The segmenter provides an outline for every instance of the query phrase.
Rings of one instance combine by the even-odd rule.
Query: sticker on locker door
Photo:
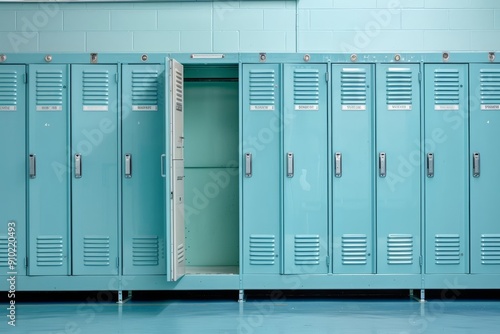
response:
[[[83,111],[103,111],[105,112],[109,110],[109,107],[106,105],[91,105],[93,106],[88,105],[84,105],[83,107]]]
[[[17,107],[15,106],[0,106],[0,111],[17,111]]]
[[[483,104],[482,106],[481,104],[481,110],[500,110],[500,105],[496,104],[498,105],[487,105]]]

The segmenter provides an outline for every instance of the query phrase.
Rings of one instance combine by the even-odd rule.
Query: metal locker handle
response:
[[[379,155],[379,174],[381,178],[387,177],[386,176],[386,156],[385,152],[381,152]]]
[[[131,178],[132,176],[132,155],[130,154],[125,154],[125,177],[127,178]]]
[[[342,175],[342,153],[338,152],[336,152],[335,155],[335,177],[340,178]]]
[[[294,155],[292,152],[288,152],[287,155],[287,176],[288,178],[292,178],[294,175]]]
[[[428,153],[427,156],[427,176],[430,178],[434,177],[434,154],[432,153]]]
[[[75,154],[75,178],[81,178],[82,176],[82,158],[80,154]]]
[[[29,175],[32,179],[36,178],[36,155],[34,154],[30,154],[29,157]]]
[[[477,178],[480,177],[480,155],[478,152],[474,152],[473,155],[473,177]]]
[[[250,153],[246,153],[245,156],[245,177],[249,178],[252,177],[252,154]]]
[[[166,154],[162,154],[161,157],[161,175],[164,179],[166,177],[165,164],[166,158]]]

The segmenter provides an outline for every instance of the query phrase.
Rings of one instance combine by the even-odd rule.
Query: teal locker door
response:
[[[368,64],[362,65],[333,65],[332,76],[332,133],[333,143],[332,150],[334,166],[332,175],[333,193],[333,272],[357,274],[364,273],[374,273],[374,235],[375,231],[374,208],[374,171],[376,162],[374,152],[374,137],[373,66]]]
[[[500,65],[473,64],[470,69],[470,79],[471,99],[470,124],[470,149],[469,156],[472,166],[470,174],[470,215],[471,273],[500,273],[500,207],[498,203],[500,188],[500,179],[498,175],[500,168],[500,157],[497,146],[500,141]]]
[[[163,155],[163,176],[168,179],[165,190],[166,208],[167,215],[165,223],[169,225],[167,231],[167,239],[169,243],[170,253],[167,261],[169,270],[166,277],[170,281],[178,281],[186,272],[186,254],[184,208],[184,105],[184,69],[183,65],[173,59],[166,58],[166,63],[168,67],[169,74],[165,81],[166,83],[165,104],[168,110],[165,122],[165,128],[170,130],[165,135],[165,141],[166,155]]]
[[[4,276],[8,272],[14,272],[21,276],[26,274],[24,263],[26,245],[25,241],[26,235],[26,160],[26,103],[25,66],[17,65],[0,65],[0,157],[0,214],[0,270]],[[17,263],[9,263],[9,242],[13,242],[13,238],[17,238]]]
[[[328,161],[327,142],[328,138],[327,115],[327,66],[319,64],[303,65],[285,64],[284,69],[284,151],[282,157],[284,162],[282,168],[284,187],[284,251],[285,257],[284,264],[285,274],[324,274],[328,272],[328,211],[327,207],[328,199]]]
[[[280,186],[280,148],[281,124],[280,113],[281,109],[280,98],[280,68],[278,64],[244,64],[243,69],[243,155],[242,160],[243,166],[243,231],[244,273],[260,274],[267,273],[279,274],[280,232],[281,193]]]
[[[122,167],[123,233],[123,275],[166,275],[165,240],[165,223],[164,193],[165,181],[161,173],[161,157],[164,152],[165,121],[164,90],[164,65],[124,65],[122,72]]]
[[[31,169],[29,173],[29,193],[28,197],[29,209],[28,223],[29,229],[29,275],[69,275],[70,229],[70,215],[69,158],[68,154],[70,109],[68,103],[68,82],[69,74],[67,65],[29,65],[29,147],[28,151]]]
[[[469,213],[468,182],[469,170],[468,147],[468,66],[464,64],[427,64],[425,68],[425,140],[421,149],[425,155],[425,267],[426,273],[450,273],[455,274],[468,272],[468,247]]]
[[[73,275],[113,275],[118,273],[118,173],[119,169],[118,160],[118,133],[117,80],[117,67],[112,65],[73,65],[71,86],[72,96],[72,199]]]
[[[394,64],[379,64],[377,68],[377,84],[376,89],[379,93],[377,97],[376,128],[378,169],[377,186],[377,274],[420,274],[420,253],[421,209],[420,202],[421,170],[419,145],[420,141],[420,98],[419,65],[415,64],[398,65]]]

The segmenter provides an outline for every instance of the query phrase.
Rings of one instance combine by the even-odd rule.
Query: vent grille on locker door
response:
[[[296,235],[295,238],[295,265],[320,265],[320,239],[319,235]]]
[[[8,110],[6,111],[12,111],[16,110],[17,106],[17,71],[2,71],[0,74],[0,111]]]
[[[184,243],[177,245],[177,260],[178,264],[182,264],[184,262],[185,258],[185,248]]]
[[[490,69],[486,70],[484,69],[480,71],[480,82],[481,80],[480,89],[481,103],[482,109],[486,110],[491,109],[498,110],[500,105],[500,70]]]
[[[460,103],[460,77],[459,70],[449,69],[450,70],[438,69],[434,73],[434,90],[435,105],[438,110],[440,108],[444,109],[457,110]]]
[[[275,235],[250,235],[250,265],[275,265]]]
[[[461,260],[460,245],[460,236],[457,234],[449,234],[443,235],[438,233],[435,237],[435,263],[438,265],[456,265],[460,264]]]
[[[275,104],[276,94],[275,71],[270,69],[268,70],[251,70],[249,79],[250,83],[250,106],[251,110],[275,110]]]
[[[342,261],[343,265],[366,265],[368,261],[367,256],[368,244],[367,239],[367,235],[363,234],[346,234],[342,236]]]
[[[294,101],[296,110],[318,110],[319,108],[320,91],[319,80],[319,71],[312,69],[296,69],[294,72]]]
[[[413,236],[409,234],[403,234],[401,235],[389,235],[387,238],[387,263],[390,265],[409,265],[413,264],[413,251],[414,247]]]
[[[412,102],[412,74],[411,69],[407,68],[388,68],[386,75],[386,81],[387,91],[386,93],[387,103],[389,110],[406,109],[411,108]]]
[[[366,69],[362,68],[343,68],[341,74],[341,98],[342,110],[366,110],[367,100],[367,76]]]
[[[110,238],[106,236],[85,236],[84,239],[84,266],[110,266]]]
[[[6,236],[0,236],[0,267],[7,267],[8,265],[8,237]]]
[[[481,263],[484,265],[500,265],[500,234],[486,234],[481,236]]]
[[[132,71],[132,102],[134,111],[157,110],[158,102],[158,93],[159,89],[158,84],[158,78],[159,74],[155,71]]]
[[[62,110],[63,98],[63,72],[60,70],[53,71],[45,70],[36,70],[36,111],[55,111]]]
[[[133,237],[133,266],[153,266],[159,264],[159,241],[157,236],[146,236],[142,237]]]
[[[36,256],[36,260],[37,266],[63,266],[63,240],[62,236],[38,236],[36,244],[37,249]]]
[[[110,80],[108,71],[102,70],[104,71],[83,71],[83,111],[108,111],[109,107],[109,90]]]
[[[184,73],[177,67],[175,67],[175,69],[176,75],[174,76],[175,80],[175,110],[183,112],[183,94],[184,82],[183,84],[184,77]]]

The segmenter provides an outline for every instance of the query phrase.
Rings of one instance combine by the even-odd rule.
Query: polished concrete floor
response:
[[[386,334],[433,333],[445,334],[470,333],[476,334],[489,333],[500,333],[500,300],[494,298],[457,300],[452,296],[443,295],[423,303],[407,298],[297,298],[275,293],[266,297],[250,298],[244,303],[239,303],[232,300],[164,300],[146,299],[132,300],[123,305],[118,305],[113,301],[109,301],[110,295],[95,293],[76,301],[28,302],[19,301],[16,306],[16,327],[9,326],[6,307],[2,307],[5,316],[0,324],[0,333],[36,333],[65,334],[90,333],[94,334],[131,333],[240,333],[244,334],[273,333],[310,333],[314,334],[331,333],[363,333]],[[7,306],[6,302],[2,300],[2,305]]]

